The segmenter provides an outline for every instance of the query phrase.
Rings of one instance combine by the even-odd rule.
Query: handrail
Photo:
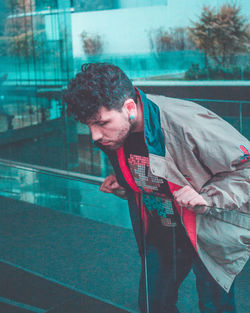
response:
[[[64,170],[53,168],[42,166],[24,163],[0,158],[0,165],[7,166],[28,171],[32,172],[39,173],[56,176],[69,179],[80,181],[97,185],[101,185],[103,183],[104,179],[104,178],[75,172]]]
[[[134,85],[139,87],[150,86],[157,86],[161,87],[170,86],[176,87],[181,86],[195,86],[193,87],[202,86],[223,87],[238,86],[240,87],[245,86],[250,86],[250,80],[200,80],[196,81],[192,80],[160,80],[134,79],[133,82]]]
[[[250,105],[250,101],[248,100],[231,100],[215,99],[211,99],[195,98],[183,98],[184,100],[205,102],[212,102],[221,103],[219,102],[224,103],[236,103],[240,104],[241,102],[242,104],[249,103]]]

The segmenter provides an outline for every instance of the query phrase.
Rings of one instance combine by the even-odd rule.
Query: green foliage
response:
[[[214,8],[204,7],[198,22],[194,23],[193,27],[189,28],[190,34],[199,49],[204,51],[206,56],[210,56],[218,65],[225,66],[230,65],[231,55],[235,53],[247,51],[250,39],[249,32],[249,26],[246,22],[246,19],[240,15],[240,9],[233,5],[224,5],[217,12]]]
[[[244,68],[241,68],[237,66],[231,67],[230,68],[226,67],[219,66],[213,67],[200,68],[198,64],[193,64],[190,69],[187,70],[185,74],[185,79],[188,80],[249,80],[250,78],[250,67],[248,66]]]

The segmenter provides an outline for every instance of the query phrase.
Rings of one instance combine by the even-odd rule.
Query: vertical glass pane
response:
[[[1,122],[0,131],[0,157],[26,162],[84,172],[84,173],[104,176],[112,171],[109,163],[103,154],[92,146],[91,139],[87,129],[71,120],[65,120],[65,109],[61,101],[61,90],[80,68],[84,62],[110,62],[119,66],[133,79],[140,80],[161,81],[160,84],[174,81],[226,79],[223,71],[219,70],[220,77],[213,76],[215,72],[210,68],[203,69],[207,61],[213,68],[217,62],[200,50],[190,36],[189,29],[201,14],[203,5],[209,5],[216,10],[220,10],[224,3],[218,0],[200,1],[185,1],[177,2],[172,0],[114,1],[78,1],[62,0],[58,1],[10,0],[1,2],[0,47],[0,118]],[[229,79],[248,79],[246,67],[249,67],[249,54],[244,49],[226,58],[230,64],[226,69]],[[236,3],[241,7],[241,13],[245,18],[249,17],[249,3],[243,0]],[[229,118],[238,129],[245,129],[243,118],[240,125]],[[245,103],[241,106],[243,117],[249,104]],[[230,114],[222,111],[221,117]],[[235,83],[240,87],[240,82]]]
[[[250,138],[250,104],[245,102],[242,102],[240,106],[240,118],[241,116],[240,123],[240,128],[242,133],[246,138]]]
[[[78,296],[84,294],[104,303],[109,302],[128,311],[138,312],[138,290],[141,262],[130,223],[126,202],[99,192],[100,177],[105,177],[113,171],[106,155],[93,145],[88,128],[66,116],[65,107],[61,100],[62,90],[85,62],[108,62],[120,66],[133,81],[143,81],[150,88],[155,84],[161,85],[166,94],[176,85],[188,82],[195,89],[196,83],[205,88],[213,81],[212,92],[229,81],[239,87],[249,85],[250,71],[249,39],[245,35],[250,14],[250,2],[246,0],[233,1],[215,0],[190,1],[162,0],[7,0],[0,2],[0,158],[35,165],[95,176],[91,182],[70,177],[60,172],[43,172],[12,166],[3,162],[0,167],[0,196],[2,201],[18,200],[1,208],[1,218],[19,241],[13,241],[14,236],[4,233],[5,238],[10,238],[11,244],[0,249],[6,261],[32,271],[76,291]],[[225,100],[217,91],[218,99],[199,99],[195,101],[219,114],[246,136],[250,138],[249,117],[249,101],[245,101],[246,96]],[[214,30],[206,16],[207,11],[202,8],[206,5],[215,18],[224,16],[231,23],[236,19],[243,36],[235,38],[223,34],[221,42],[211,40]],[[205,43],[196,33],[198,27],[205,27],[206,39]],[[195,291],[185,284],[181,292],[187,297],[187,291],[191,298]],[[31,231],[27,236],[27,246],[22,246],[26,227]],[[69,295],[53,305],[57,311],[57,305],[68,299],[75,299],[73,295]],[[222,35],[224,28],[216,22]],[[147,269],[147,258],[141,261]],[[231,8],[232,3],[236,3],[236,9]],[[145,283],[142,288],[152,288]],[[198,308],[192,308],[193,313]]]
[[[1,3],[3,8],[1,30],[2,55],[0,63],[1,76],[0,87],[0,118],[1,122],[0,133],[0,143],[1,147],[0,157],[18,161],[66,169],[72,167],[71,162],[75,162],[72,158],[68,161],[69,155],[68,148],[74,140],[74,134],[70,137],[71,143],[67,139],[67,133],[72,134],[76,128],[75,124],[71,119],[68,123],[65,119],[65,110],[60,99],[61,84],[66,84],[73,75],[71,34],[70,1],[52,1],[15,0]],[[66,125],[73,125],[68,132]]]
[[[1,225],[1,238],[7,238],[1,246],[1,259],[4,265],[10,264],[15,270],[15,274],[12,279],[14,284],[22,284],[22,288],[16,292],[14,286],[10,285],[8,292],[1,292],[1,301],[5,296],[21,305],[28,305],[53,312],[64,312],[67,304],[71,310],[77,303],[82,305],[75,309],[75,313],[81,312],[85,309],[89,312],[138,312],[137,300],[140,271],[140,259],[132,229],[126,202],[114,196],[98,192],[101,180],[96,179],[91,182],[67,177],[60,174],[55,175],[44,172],[32,171],[22,168],[7,166],[1,163],[0,170]],[[32,282],[39,284],[39,291],[36,285],[32,287]],[[49,287],[51,292],[44,298]]]

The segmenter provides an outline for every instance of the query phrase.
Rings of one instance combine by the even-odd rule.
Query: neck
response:
[[[144,131],[144,121],[143,106],[141,101],[139,97],[137,99],[137,116],[132,132],[140,132]]]

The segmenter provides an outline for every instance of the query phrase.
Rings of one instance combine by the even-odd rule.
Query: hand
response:
[[[195,212],[196,213],[203,214],[207,211],[208,207],[207,208],[208,204],[202,196],[198,193],[191,187],[187,185],[177,191],[173,192],[173,195],[175,200],[179,206],[183,206],[190,210]]]
[[[107,193],[112,193],[121,198],[126,199],[126,192],[125,188],[124,188],[118,184],[117,180],[115,175],[111,175],[107,176],[102,184],[99,189],[100,189],[100,191]]]

